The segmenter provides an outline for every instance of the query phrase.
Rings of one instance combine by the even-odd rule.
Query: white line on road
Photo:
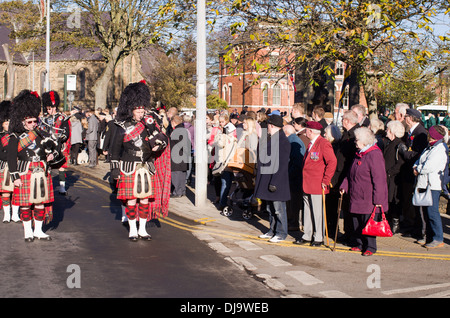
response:
[[[327,298],[352,298],[352,297],[348,295],[343,292],[336,290],[330,290],[326,291],[323,291],[318,293]]]
[[[246,259],[243,257],[227,257],[225,259],[233,263],[237,266],[242,270],[244,269],[244,268],[248,270],[253,271],[257,269],[257,267],[255,266]]]
[[[444,283],[442,284],[428,285],[413,287],[410,288],[396,289],[388,291],[383,291],[382,293],[386,295],[392,295],[397,294],[414,292],[428,290],[436,288],[443,288],[450,287],[450,283]]]
[[[292,264],[283,260],[277,256],[275,255],[263,255],[259,257],[274,266],[292,266]]]
[[[311,275],[310,275],[303,271],[289,271],[285,273],[294,278],[303,284],[308,286],[322,283],[324,282],[320,280]]]
[[[226,246],[221,243],[208,243],[209,246],[216,251],[220,253],[228,253],[232,252],[231,249],[227,248]]]
[[[269,287],[276,290],[283,290],[287,287],[286,286],[277,280],[272,278],[270,275],[264,274],[258,274],[257,277],[264,279],[264,283]]]
[[[253,243],[249,241],[236,241],[235,243],[242,248],[248,251],[255,250],[261,250],[262,248]]]

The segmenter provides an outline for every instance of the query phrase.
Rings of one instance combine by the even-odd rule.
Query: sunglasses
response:
[[[25,123],[28,124],[36,123],[38,121],[36,119],[32,119],[30,120],[26,120]]]

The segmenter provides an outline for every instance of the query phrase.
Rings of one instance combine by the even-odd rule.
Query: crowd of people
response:
[[[233,179],[244,169],[233,164],[240,149],[245,148],[250,155],[246,160],[254,163],[254,185],[253,196],[259,207],[269,213],[270,230],[260,236],[274,242],[286,240],[289,231],[302,231],[303,235],[293,243],[302,245],[321,246],[327,236],[335,237],[338,221],[336,213],[340,199],[342,203],[343,228],[337,240],[366,256],[376,253],[376,237],[362,235],[362,230],[373,212],[379,219],[383,211],[387,216],[393,233],[414,237],[416,242],[429,249],[444,246],[443,229],[439,212],[439,200],[441,196],[448,198],[448,128],[445,123],[425,126],[422,113],[406,104],[398,104],[392,114],[383,114],[370,120],[363,105],[354,105],[337,119],[317,105],[309,116],[305,114],[303,105],[295,105],[290,114],[262,109],[256,112],[243,109],[240,113],[223,111],[207,115],[207,141],[212,161],[210,165],[210,184],[214,186],[217,206],[220,211],[227,207]],[[413,196],[427,191],[431,193],[431,203],[413,203]]]
[[[443,229],[439,209],[440,196],[449,197],[448,120],[441,123],[426,123],[421,112],[404,104],[397,104],[393,113],[369,119],[364,106],[354,105],[337,119],[317,105],[308,116],[302,105],[295,105],[290,113],[262,109],[256,112],[245,108],[240,112],[216,111],[206,115],[209,182],[216,196],[214,203],[223,214],[228,205],[233,182],[247,181],[242,191],[256,209],[268,211],[270,229],[259,237],[275,242],[285,241],[289,231],[301,231],[303,235],[293,242],[302,245],[321,246],[327,238],[340,234],[339,241],[366,256],[377,253],[376,238],[361,233],[371,214],[386,213],[393,233],[412,236],[427,249],[444,246]],[[115,111],[104,109],[82,111],[76,107],[66,115],[59,112],[59,95],[53,90],[41,96],[26,89],[10,102],[4,101],[0,108],[1,137],[0,152],[0,186],[4,216],[3,223],[23,221],[25,240],[52,239],[42,231],[42,223],[52,219],[53,185],[49,170],[58,170],[59,193],[65,195],[65,170],[68,164],[77,165],[83,152],[88,153],[87,167],[96,168],[100,155],[111,165],[111,181],[123,208],[122,220],[129,225],[129,240],[152,239],[146,231],[146,221],[167,215],[169,199],[186,196],[186,188],[195,174],[195,116],[180,114],[177,108],[151,110],[149,88],[143,81],[126,86]],[[342,206],[343,229],[337,233],[339,221],[336,212]]]

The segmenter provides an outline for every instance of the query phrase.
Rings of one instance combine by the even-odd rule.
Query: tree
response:
[[[434,74],[427,74],[422,71],[413,65],[410,65],[402,70],[401,74],[392,78],[390,81],[381,83],[379,91],[378,89],[376,96],[379,105],[390,109],[398,103],[407,103],[414,106],[429,104],[435,100],[436,96],[435,90],[436,86],[433,80]]]
[[[195,42],[191,36],[178,44],[173,44],[177,49],[171,50],[171,54],[166,54],[165,50],[161,49],[152,51],[155,62],[153,65],[153,71],[148,81],[155,99],[161,102],[166,108],[173,107],[181,108],[185,107],[189,108],[194,107],[194,99],[196,92],[195,78],[196,70],[196,57]]]
[[[280,51],[279,64],[261,63],[254,63],[255,69],[271,72],[286,67],[285,62],[292,68],[306,67],[306,73],[310,80],[311,85],[318,85],[318,80],[323,74],[334,77],[334,70],[329,63],[337,60],[345,62],[356,76],[359,85],[363,87],[369,106],[369,112],[375,113],[377,109],[375,93],[378,81],[387,79],[413,61],[418,67],[425,68],[449,54],[449,49],[427,48],[425,44],[430,44],[436,39],[431,26],[433,17],[440,13],[448,16],[450,5],[448,1],[404,0],[389,1],[385,0],[376,1],[372,0],[283,0],[279,1],[263,0],[229,0],[230,30],[242,39],[240,45],[246,40],[247,55],[252,55],[263,48]],[[231,45],[225,58],[231,63],[244,56],[236,54]],[[440,38],[448,43],[449,38]]]

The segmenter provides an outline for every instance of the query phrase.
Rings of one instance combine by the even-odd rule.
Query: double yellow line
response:
[[[206,218],[201,218],[194,221],[199,225],[190,225],[173,219],[168,217],[159,220],[161,222],[180,229],[192,232],[199,232],[206,233],[225,238],[244,240],[271,245],[275,245],[294,248],[306,248],[318,250],[330,250],[330,247],[318,247],[302,246],[296,245],[291,242],[287,241],[276,243],[269,242],[265,239],[261,239],[256,236],[242,233],[209,227],[204,226],[209,222],[215,221],[214,219]],[[402,258],[426,259],[435,260],[450,261],[450,255],[441,254],[425,253],[401,252],[378,250],[374,256],[382,256]],[[106,184],[95,181],[90,178],[87,178],[83,180],[110,193],[111,189]],[[334,251],[348,253],[361,253],[359,252],[350,251],[348,247],[338,247]]]

